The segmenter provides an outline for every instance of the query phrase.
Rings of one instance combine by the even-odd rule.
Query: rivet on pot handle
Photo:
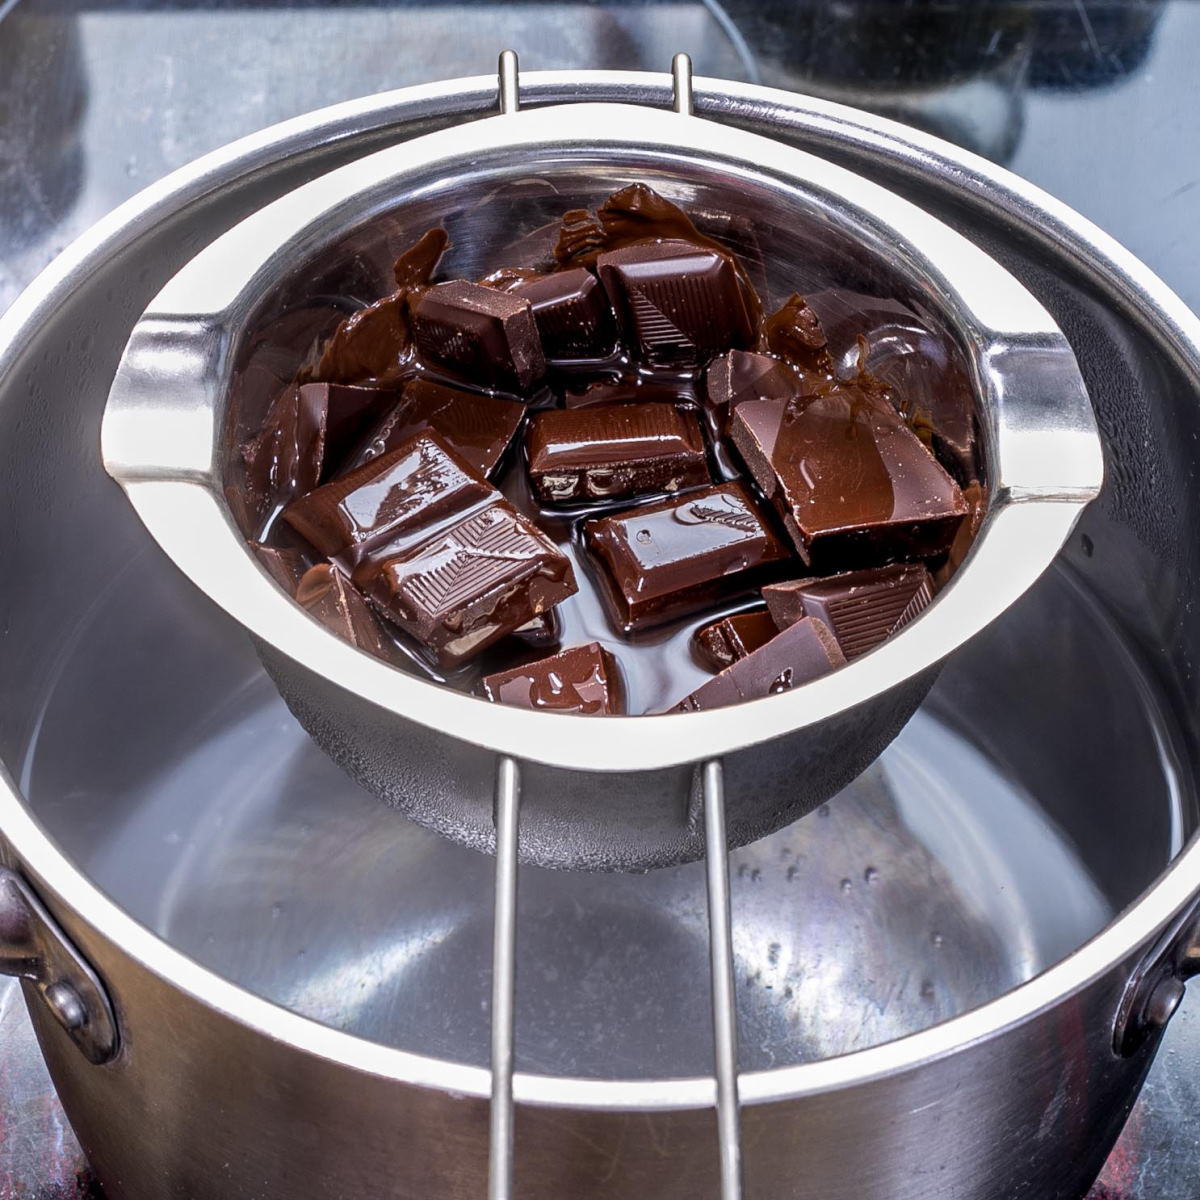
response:
[[[1153,1036],[1161,1032],[1174,1014],[1183,998],[1187,980],[1200,973],[1200,900],[1189,906],[1169,927],[1135,973],[1128,986],[1118,1011],[1114,1031],[1114,1051],[1123,1058],[1133,1055]]]
[[[6,868],[0,868],[0,973],[34,982],[43,1002],[74,1043],[91,1063],[99,1065],[112,1061],[119,1048],[119,1036],[111,1004],[98,978],[22,878]]]

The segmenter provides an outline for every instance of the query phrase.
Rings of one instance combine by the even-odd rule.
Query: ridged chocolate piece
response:
[[[282,519],[326,557],[338,559],[349,569],[378,548],[402,538],[426,535],[432,526],[457,516],[472,506],[498,497],[496,491],[468,470],[436,434],[424,432],[387,454],[295,501],[282,512]]]
[[[437,433],[460,459],[480,475],[488,476],[495,470],[519,429],[526,412],[524,404],[496,396],[474,393],[426,379],[415,379],[405,385],[399,401],[367,436],[347,465],[352,469],[392,451],[417,433],[429,429]]]
[[[427,289],[413,302],[411,310],[413,341],[423,357],[483,387],[523,391],[538,381],[545,372],[545,362],[530,302],[499,290],[457,279]]]
[[[256,542],[251,542],[250,547],[259,561],[270,575],[289,596],[294,596],[301,579],[308,569],[303,556],[298,549],[273,547]]]
[[[787,691],[824,675],[845,664],[846,660],[833,635],[820,620],[805,618],[786,629],[770,641],[739,660],[692,693],[676,706],[676,711],[684,712],[714,709]]]
[[[245,472],[244,488],[256,514],[260,520],[278,505],[313,489],[342,461],[374,417],[394,400],[394,393],[379,389],[327,384],[310,384],[286,387],[273,402],[259,434],[241,448]]]
[[[628,631],[672,620],[704,608],[708,603],[744,592],[773,574],[791,556],[788,548],[763,519],[745,486],[735,482],[680,496],[669,501],[588,522],[584,528],[586,544],[601,568],[605,594],[616,626]]]
[[[760,610],[725,617],[701,628],[692,637],[698,656],[714,671],[720,671],[764,645],[778,634],[780,629],[770,613]]]
[[[567,648],[552,656],[518,668],[485,676],[482,681],[483,693],[491,701],[528,709],[578,713],[588,715],[603,715],[621,712],[619,680],[611,655],[598,643]]]
[[[636,359],[651,367],[683,369],[701,367],[713,357],[734,348],[746,348],[754,344],[756,332],[734,264],[727,253],[681,241],[642,243],[604,253],[597,260],[597,269],[612,302],[630,351]]]
[[[933,597],[932,580],[924,565],[902,563],[822,578],[796,580],[763,587],[763,596],[771,615],[781,628],[808,617],[817,618],[831,629],[847,659],[859,657],[881,643],[913,619],[928,606]]]
[[[404,537],[355,569],[354,580],[383,613],[448,668],[456,666],[560,603],[577,590],[570,562],[529,520],[497,495],[413,546],[413,539]]]
[[[529,477],[536,497],[545,504],[633,497],[660,492],[673,492],[711,482],[702,431],[695,415],[665,404],[619,404],[542,411],[532,416],[527,439]]]
[[[826,336],[818,317],[801,296],[794,292],[780,309],[763,320],[762,343],[769,352],[793,364],[819,381],[832,381],[835,377],[835,365],[828,349]]]
[[[305,572],[294,595],[297,603],[333,632],[360,649],[389,661],[397,662],[401,659],[396,647],[384,634],[377,619],[362,596],[339,569],[330,564],[320,564]]]
[[[506,289],[509,293],[530,303],[545,357],[552,362],[560,361],[601,359],[613,353],[616,347],[616,328],[611,306],[600,282],[590,271],[580,268],[550,274]]]
[[[735,350],[714,360],[709,367],[705,377],[705,389],[709,407],[717,415],[722,427],[726,427],[734,409],[744,400],[765,399],[787,402],[800,397],[806,391],[801,378],[791,365],[769,355],[753,352]]]
[[[779,511],[803,559],[818,569],[832,571],[877,565],[890,559],[933,556],[948,549],[968,508],[959,488],[892,407],[849,385],[832,392],[792,404],[781,399],[747,400],[736,407],[730,424],[732,440],[759,486]]]
[[[411,350],[406,302],[407,291],[402,290],[380,300],[353,314],[339,325],[325,346],[314,374],[315,380],[350,384],[372,381],[385,386],[399,381],[410,369]]]

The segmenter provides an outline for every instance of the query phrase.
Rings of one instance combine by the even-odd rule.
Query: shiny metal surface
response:
[[[255,1139],[233,1185],[261,1189],[266,1178],[275,1193],[320,1195],[323,1188],[370,1187],[371,1148],[392,1149],[397,1121],[412,1120],[415,1128],[438,1130],[437,1159],[421,1158],[433,1144],[417,1136],[412,1144],[416,1158],[397,1163],[393,1153],[386,1160],[398,1194],[474,1195],[482,1177],[478,1138],[483,1112],[478,1100],[486,1095],[486,1070],[459,1070],[444,1060],[431,1072],[428,1064],[303,1021],[266,1006],[199,968],[138,926],[70,869],[21,806],[4,797],[0,822],[60,916],[87,912],[85,921],[71,915],[71,932],[111,981],[120,979],[119,1000],[138,1032],[136,1051],[123,1064],[121,1074],[91,1075],[79,1067],[77,1054],[39,1017],[40,1032],[61,1091],[104,1179],[117,1188],[113,1195],[152,1195],[168,1180],[197,1196],[211,1190],[212,1174],[206,1172],[206,1146],[229,1147],[231,1135],[254,1124]],[[1008,1196],[1022,1186],[1037,1196],[1074,1198],[1096,1170],[1123,1117],[1131,1093],[1148,1061],[1146,1054],[1122,1063],[1111,1055],[1112,1017],[1133,965],[1193,887],[1195,850],[1189,850],[1148,896],[1066,961],[977,1009],[922,1033],[844,1056],[744,1074],[748,1195],[774,1195],[786,1188],[807,1187],[819,1197]],[[1175,709],[1179,679],[1146,667],[1158,661],[1148,615],[1115,605],[1117,621],[1100,618],[1110,637],[1098,644],[1135,649],[1097,655],[1095,628],[1074,618],[1084,596],[1105,590],[1104,552],[1136,558],[1143,530],[1168,540],[1179,525],[1148,523],[1129,536],[1121,531],[1134,507],[1128,497],[1148,456],[1126,457],[1118,440],[1117,503],[1108,503],[1087,528],[1091,557],[1079,542],[1071,558],[1083,583],[1083,591],[1058,571],[1027,597],[1019,613],[995,626],[953,666],[940,687],[947,687],[961,661],[991,645],[993,658],[958,677],[941,723],[970,730],[970,742],[985,741],[989,757],[1003,763],[1002,781],[1023,776],[1035,819],[1011,855],[983,856],[1003,871],[1027,863],[1029,847],[1046,845],[1047,814],[1064,831],[1095,885],[1119,910],[1156,876],[1192,823],[1192,799],[1184,776],[1184,792],[1175,791],[1173,751],[1189,762],[1192,754],[1192,731],[1173,728],[1167,712]],[[582,1183],[613,1196],[654,1189],[665,1195],[704,1195],[715,1176],[710,1110],[688,1106],[712,1104],[711,1082],[702,1078],[677,1086],[658,1080],[636,1083],[588,1082],[520,1073],[514,1082],[518,1104],[518,1172],[528,1195],[557,1194]],[[102,829],[126,803],[128,813],[139,807],[119,780],[149,753],[177,763],[179,750],[166,738],[155,747],[143,744],[138,753],[105,754],[106,763],[88,763],[71,820],[53,821],[56,808],[65,819],[74,793],[66,778],[54,779],[54,770],[84,770],[78,755],[51,755],[50,720],[39,721],[44,742],[30,761],[24,789],[43,797],[34,801],[42,821],[51,823],[60,842],[74,829],[76,858],[84,854],[88,829],[78,804],[93,812],[102,793]],[[1101,414],[1108,421],[1118,400],[1127,406],[1138,385],[1164,382],[1152,373],[1177,371],[1188,335],[1179,340],[1143,290],[1137,317],[1123,328],[1124,336],[1089,342],[1093,395],[1102,397]],[[205,1129],[204,1147],[195,1138],[185,1147],[156,1121],[141,1124],[137,1154],[116,1135],[117,1114],[159,1095],[149,1112],[195,1112],[196,1097],[211,1089],[223,1097],[220,1111],[205,1110],[205,1122],[187,1121],[188,1130]],[[1077,738],[1069,707],[1057,702],[1073,669],[1070,687],[1093,697],[1113,697],[1109,712],[1128,739],[1128,717],[1151,714],[1144,742],[1110,737]],[[959,789],[971,786],[961,774],[947,786],[949,817],[932,820],[922,837],[939,839],[939,857],[956,858],[955,847],[968,851],[960,860],[968,890],[979,884],[979,848],[997,842],[957,836],[955,817],[996,811],[995,806],[967,807],[958,802]],[[897,150],[912,136],[889,130],[889,155],[879,147],[877,126],[843,114],[830,126],[831,113],[818,111],[806,128],[811,139],[840,131],[843,150],[861,130],[877,166],[904,158]],[[12,614],[19,635],[6,646],[8,677],[19,690],[47,643],[29,635],[43,615],[26,608]],[[0,709],[0,740],[9,759],[14,739],[21,759],[28,747],[28,708],[13,709],[11,701]],[[297,1114],[322,1123],[320,1155],[289,1142],[272,1115],[286,1110],[292,1128]],[[113,523],[104,554],[123,560],[138,543],[112,507],[104,512],[98,502],[88,518]],[[1187,560],[1163,556],[1158,598],[1161,609],[1174,604],[1186,579]],[[1053,929],[1059,912],[1058,867],[1034,873],[1050,900],[1033,924],[1039,930]],[[988,697],[988,722],[969,721],[972,696],[984,665],[998,668],[987,672],[989,690],[1007,679],[1014,684]],[[1187,427],[1190,390],[1186,384],[1154,392],[1163,404],[1172,404],[1172,436]],[[1066,310],[1080,284],[1069,256],[1056,260],[1058,291],[1051,296],[1059,312]],[[992,232],[1004,231],[1008,260],[1016,266],[1021,238],[1038,229],[1015,212]],[[84,310],[95,295],[84,278],[75,280],[71,298],[57,307],[56,328]],[[1038,742],[1059,748],[1054,758],[1029,753],[1028,708],[1010,699],[1037,696]],[[166,733],[171,724],[170,693],[148,691],[140,700],[158,714],[152,725]],[[676,877],[671,870],[646,877],[589,877],[589,886],[637,885]],[[1122,267],[1119,254],[1095,239],[1090,249],[1089,271],[1107,251],[1106,271],[1118,278]],[[1067,610],[1040,609],[1053,580],[1064,582]],[[37,514],[30,512],[20,545],[4,547],[25,554],[36,544]],[[161,615],[170,624],[184,618],[194,631],[195,610],[169,603]],[[88,655],[66,654],[56,683],[75,670],[89,670]],[[144,583],[162,564],[144,555],[129,580]],[[204,694],[201,672],[183,710],[193,719]],[[995,712],[1012,713],[1012,739],[997,738]],[[155,609],[143,603],[127,611],[132,628],[141,636],[139,620]],[[763,865],[748,865],[746,886],[758,885],[765,896]],[[1029,621],[1041,610],[1047,636],[1029,641]],[[1081,302],[1070,314],[1077,333],[1093,310]],[[74,745],[102,745],[96,725],[91,736],[74,729]],[[62,478],[88,479],[86,458],[64,471]],[[116,773],[117,789],[99,787],[96,767]],[[938,790],[919,782],[915,795],[919,811]],[[63,703],[82,706],[85,693],[76,687],[63,690]],[[998,1104],[1002,1105],[1006,1142],[997,1144],[994,1119]],[[70,543],[74,567],[86,560],[87,542]],[[96,713],[93,705],[81,714],[117,727],[116,714]],[[115,881],[118,892],[141,882],[124,869]],[[172,1011],[171,1037],[149,1014]],[[194,810],[195,790],[187,788],[190,806],[167,805],[175,816]],[[798,115],[781,101],[772,108],[772,119]],[[1137,364],[1137,371],[1099,371],[1100,364]],[[1102,673],[1093,685],[1084,686],[1080,671],[1090,668]],[[560,1158],[565,1137],[573,1150],[569,1173]],[[466,854],[431,838],[427,844],[442,853]],[[920,911],[891,902],[881,910],[886,914]],[[927,757],[940,765],[946,761],[944,742]],[[432,1088],[389,1082],[401,1078],[439,1084]],[[112,654],[119,651],[119,639],[105,621]],[[881,1015],[904,1016],[886,1003],[874,1005]],[[215,1046],[222,1047],[218,1072],[209,1068]],[[289,878],[297,876],[293,857],[283,854]],[[276,793],[275,817],[291,809]],[[1022,276],[1037,279],[1037,269],[1021,262]],[[92,659],[97,683],[111,677]],[[96,421],[99,398],[93,395],[87,412]],[[1002,827],[1010,827],[1011,807],[1002,806]],[[53,444],[59,453],[70,453],[73,440]],[[596,1106],[587,1116],[572,1109],[579,1103]],[[830,808],[830,822],[844,806],[845,796]],[[976,209],[979,237],[989,223]],[[1162,339],[1175,347],[1170,357],[1160,353]],[[1161,713],[1150,700],[1156,689],[1162,694]],[[821,817],[795,827],[821,829]],[[1070,944],[1083,935],[1077,926],[1066,940]],[[561,886],[578,880],[550,874]],[[920,152],[930,156],[939,148],[925,143]],[[1156,296],[1164,306],[1171,302],[1156,285]],[[0,415],[11,414],[14,406],[0,402]],[[769,842],[737,853],[767,851]],[[227,186],[222,199],[232,203],[235,192]],[[969,165],[957,160],[957,181]],[[1064,243],[1078,245],[1078,227]],[[1064,630],[1079,633],[1079,642],[1063,637]],[[75,386],[68,393],[77,399],[87,391]],[[871,946],[892,944],[872,934]],[[267,843],[279,850],[282,844],[272,833]],[[1019,1162],[1009,1153],[1009,1146],[1020,1146]],[[707,102],[703,89],[697,93],[698,108]],[[153,247],[160,255],[168,243],[159,240]],[[1011,897],[1013,885],[1008,881],[1000,891]],[[879,807],[873,800],[867,807],[873,818]],[[1048,220],[1044,206],[1039,212],[1042,228]],[[136,307],[120,318],[132,322]],[[335,1186],[331,1163],[340,1167]],[[1052,720],[1064,722],[1056,736]],[[968,193],[953,192],[960,204]],[[187,1080],[179,1091],[173,1079]],[[1029,671],[1038,673],[1031,689]],[[33,453],[37,443],[23,442]]]
[[[1073,352],[1045,309],[1014,278],[945,224],[864,178],[771,140],[677,113],[615,105],[567,103],[467,123],[365,157],[280,198],[214,241],[168,281],[135,327],[113,382],[102,428],[103,461],[159,544],[198,586],[253,634],[291,709],[340,764],[405,814],[476,849],[492,846],[490,769],[485,751],[511,755],[537,767],[527,775],[522,857],[543,866],[638,870],[696,858],[704,843],[689,805],[698,754],[728,756],[729,830],[735,846],[764,835],[826,801],[871,762],[920,702],[939,661],[1003,612],[1046,568],[1101,485],[1103,466],[1094,421]],[[226,449],[240,441],[252,401],[236,387],[286,314],[311,302],[311,278],[334,279],[345,262],[374,262],[439,221],[456,231],[445,270],[479,267],[480,247],[534,240],[555,212],[588,206],[633,179],[642,179],[713,218],[742,222],[747,266],[782,297],[802,279],[922,303],[959,347],[978,394],[981,470],[989,490],[987,516],[967,562],[924,615],[871,654],[785,694],[715,712],[608,718],[600,723],[497,705],[431,683],[355,650],[289,600],[253,558],[226,504],[234,480]]]

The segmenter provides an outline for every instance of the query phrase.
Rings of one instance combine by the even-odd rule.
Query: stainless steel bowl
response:
[[[739,846],[780,828],[830,798],[873,761],[920,704],[942,660],[1010,606],[1049,565],[1102,481],[1102,459],[1093,417],[1073,351],[1047,312],[1016,279],[950,226],[863,177],[771,139],[684,114],[637,106],[587,103],[518,111],[431,134],[371,155],[304,185],[242,221],[193,258],[154,299],[135,327],[114,381],[103,426],[104,461],[157,541],[198,586],[253,634],[290,708],[323,747],[360,782],[418,821],[475,848],[492,848],[496,756],[522,763],[521,858],[543,866],[639,870],[692,860],[704,852],[695,772],[703,760],[723,759],[729,840]],[[966,564],[926,614],[880,648],[833,674],[778,696],[720,711],[596,721],[494,705],[406,674],[345,644],[289,600],[252,557],[225,502],[233,478],[227,449],[249,431],[229,398],[264,352],[298,367],[310,345],[273,345],[271,331],[313,310],[313,289],[338,292],[369,263],[381,282],[396,247],[439,222],[451,228],[455,245],[445,269],[473,273],[505,262],[502,247],[529,244],[568,208],[593,206],[617,188],[639,179],[736,231],[744,258],[772,296],[838,286],[916,307],[930,318],[975,385],[981,441],[977,468],[990,493],[986,521]],[[242,395],[241,408],[260,415],[269,396]],[[326,333],[345,312],[329,305]]]

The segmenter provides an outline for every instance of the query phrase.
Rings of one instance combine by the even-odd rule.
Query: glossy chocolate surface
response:
[[[268,546],[255,542],[250,545],[256,557],[276,583],[290,596],[294,596],[301,579],[308,569],[308,565],[300,551],[293,548]]]
[[[902,563],[821,578],[796,580],[763,587],[763,596],[771,615],[781,628],[807,617],[817,618],[831,629],[847,659],[853,659],[874,648],[917,616],[933,599],[933,586],[929,571],[921,564]]]
[[[780,309],[764,319],[761,339],[763,348],[781,359],[794,365],[817,381],[832,381],[835,377],[835,367],[824,330],[817,315],[800,295],[793,293]]]
[[[333,632],[360,649],[395,663],[399,658],[396,648],[384,634],[377,619],[362,596],[341,571],[331,564],[323,563],[310,568],[301,578],[295,596],[297,603]]]
[[[805,382],[791,365],[767,354],[735,350],[714,360],[706,371],[705,384],[708,405],[722,427],[726,428],[733,411],[742,401],[756,399],[789,402],[806,393]]]
[[[735,596],[766,580],[791,557],[789,549],[762,515],[748,489],[736,481],[586,523],[585,540],[600,566],[614,621],[627,631],[682,617],[720,599]]]
[[[746,656],[775,637],[781,628],[769,612],[758,610],[724,617],[697,630],[693,637],[693,645],[698,656],[712,671],[720,671]]]
[[[525,415],[525,406],[517,401],[469,391],[425,378],[417,378],[405,384],[398,401],[367,436],[347,465],[352,469],[392,451],[418,433],[428,429],[436,432],[459,458],[481,476],[489,476],[495,471],[520,427]]]
[[[490,700],[523,708],[594,715],[602,715],[621,712],[619,677],[611,655],[598,643],[567,648],[552,656],[524,666],[486,676],[482,680],[483,693]]]
[[[325,347],[314,373],[315,380],[339,383],[377,382],[384,385],[393,384],[403,378],[408,371],[411,356],[406,292],[401,291],[380,300],[353,314],[340,324]]]
[[[582,267],[553,273],[509,288],[511,294],[530,303],[545,357],[548,361],[603,359],[616,350],[616,331],[612,309],[603,288],[594,274]]]
[[[631,403],[545,411],[532,416],[527,439],[529,476],[536,497],[544,504],[637,497],[658,492],[673,492],[711,482],[703,434],[697,416],[666,404]]]
[[[731,438],[761,490],[773,501],[804,560],[818,569],[833,570],[873,565],[895,558],[934,556],[948,549],[968,508],[957,485],[891,406],[851,386],[844,386],[833,392],[793,404],[779,399],[743,401],[731,418]]]
[[[770,641],[734,663],[688,696],[675,707],[682,712],[714,709],[787,691],[824,675],[845,664],[846,659],[833,635],[823,623],[813,618],[804,618],[783,631]]]
[[[424,358],[482,387],[523,391],[538,381],[545,373],[545,360],[530,302],[500,290],[456,279],[427,289],[416,298],[411,307],[413,338],[417,348]]]

